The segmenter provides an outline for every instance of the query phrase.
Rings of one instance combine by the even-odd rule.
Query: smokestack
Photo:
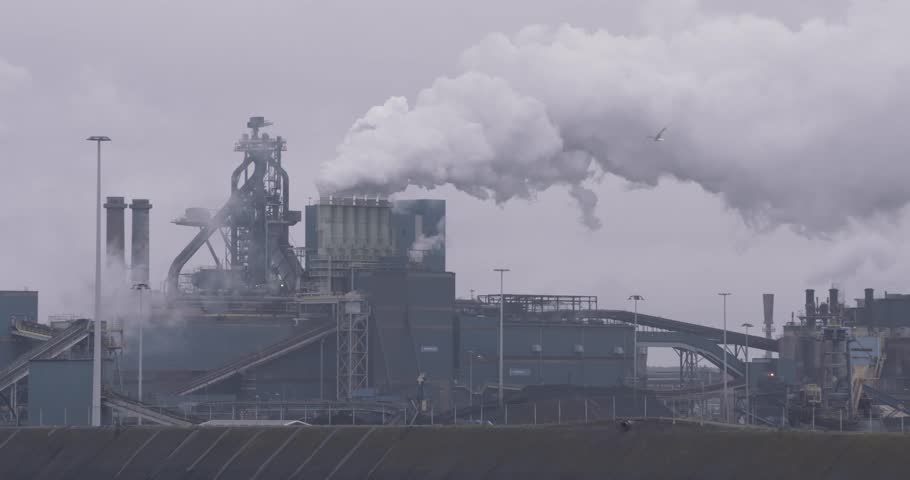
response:
[[[874,313],[873,309],[874,299],[874,290],[871,288],[866,288],[864,291],[864,320],[866,324],[870,326],[874,324]]]
[[[815,316],[816,312],[815,305],[815,294],[814,289],[805,289],[805,308],[806,324],[810,326],[815,326]]]
[[[767,293],[762,295],[763,301],[764,325],[764,332],[767,339],[772,339],[773,325],[774,294]],[[771,352],[766,350],[765,358],[771,358]]]
[[[131,279],[133,284],[140,283],[148,284],[149,280],[149,211],[152,207],[148,199],[134,199],[130,206],[132,213],[132,237],[131,264],[132,272]]]
[[[829,311],[832,315],[836,315],[839,312],[838,289],[834,288],[829,289],[829,294],[828,307]]]
[[[125,213],[126,205],[124,197],[114,197],[108,196],[104,205],[106,212],[106,264],[109,272],[116,268],[122,269],[125,265]],[[126,278],[120,278],[114,283],[119,286]]]

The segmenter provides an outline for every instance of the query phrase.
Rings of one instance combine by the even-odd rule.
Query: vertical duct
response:
[[[124,197],[107,197],[104,207],[106,210],[106,266],[109,273],[118,277],[111,282],[112,286],[120,287],[125,280],[125,213],[126,205]]]
[[[815,304],[815,293],[813,289],[805,289],[805,310],[806,324],[809,326],[815,326],[815,317],[816,313]]]
[[[772,339],[773,325],[774,294],[767,293],[762,295],[763,300],[764,330],[765,336],[768,340]],[[771,358],[771,352],[766,350],[765,357],[767,358]]]
[[[149,246],[150,242],[149,235],[149,211],[152,207],[148,199],[134,199],[131,204],[132,217],[131,279],[133,284],[140,283],[148,284],[149,280]]]
[[[874,290],[871,288],[866,288],[864,291],[864,301],[863,305],[864,315],[864,320],[866,324],[870,326],[874,325],[875,321],[873,308],[874,306]]]

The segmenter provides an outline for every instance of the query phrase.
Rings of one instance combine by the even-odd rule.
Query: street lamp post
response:
[[[750,384],[749,375],[749,348],[748,344],[749,338],[749,328],[753,327],[753,325],[747,322],[742,324],[745,329],[746,336],[745,343],[745,370],[746,392],[746,396],[747,424],[752,424],[751,411]]]
[[[499,331],[499,388],[498,392],[499,396],[499,407],[501,411],[504,403],[503,378],[504,361],[503,350],[504,318],[504,304],[503,283],[504,273],[511,270],[503,268],[498,268],[493,270],[500,273],[500,308]]]
[[[93,359],[92,408],[91,425],[96,426],[101,426],[101,345],[102,341],[101,306],[101,210],[102,206],[101,199],[101,143],[111,141],[110,137],[102,136],[91,136],[85,140],[97,142],[96,193],[96,227],[94,312]]]
[[[639,301],[644,301],[644,298],[640,295],[635,294],[628,298],[634,302],[634,319],[633,342],[633,395],[637,388],[637,383],[638,377],[637,373],[638,355],[637,330],[638,322],[638,310],[637,306]]]
[[[723,385],[723,400],[721,404],[723,408],[723,416],[724,422],[729,422],[728,388],[727,373],[728,369],[727,358],[727,315],[726,311],[727,297],[732,294],[728,292],[722,292],[717,294],[723,297],[723,371],[722,375]]]
[[[139,296],[138,303],[138,319],[137,323],[138,335],[138,374],[137,395],[139,403],[143,402],[143,324],[144,320],[143,315],[143,291],[149,289],[148,285],[144,283],[137,283],[132,288],[137,291]],[[138,417],[138,424],[142,425],[142,418]]]

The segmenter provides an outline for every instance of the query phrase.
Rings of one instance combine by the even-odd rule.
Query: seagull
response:
[[[658,142],[662,141],[664,140],[663,133],[666,131],[667,127],[663,127],[657,134],[653,136],[647,136],[646,138],[652,139],[653,141]]]

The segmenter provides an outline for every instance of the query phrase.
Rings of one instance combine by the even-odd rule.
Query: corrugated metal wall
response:
[[[594,386],[608,386],[621,384],[626,376],[631,376],[632,327],[623,325],[518,323],[510,322],[505,325],[504,342],[504,383],[508,385],[567,384]],[[461,377],[466,385],[469,380],[471,363],[473,363],[473,380],[476,390],[485,383],[494,384],[498,382],[498,352],[497,343],[498,317],[464,316],[459,316],[460,334],[460,349],[459,358]]]
[[[428,395],[444,395],[449,387],[453,373],[453,335],[455,274],[440,272],[374,271],[361,274],[361,284],[369,299],[372,311],[370,338],[370,356],[371,386],[390,392],[409,394],[416,390],[416,376],[422,372],[427,374]]]
[[[38,360],[30,362],[28,381],[28,424],[33,426],[42,425],[89,425],[92,394],[92,360]]]

